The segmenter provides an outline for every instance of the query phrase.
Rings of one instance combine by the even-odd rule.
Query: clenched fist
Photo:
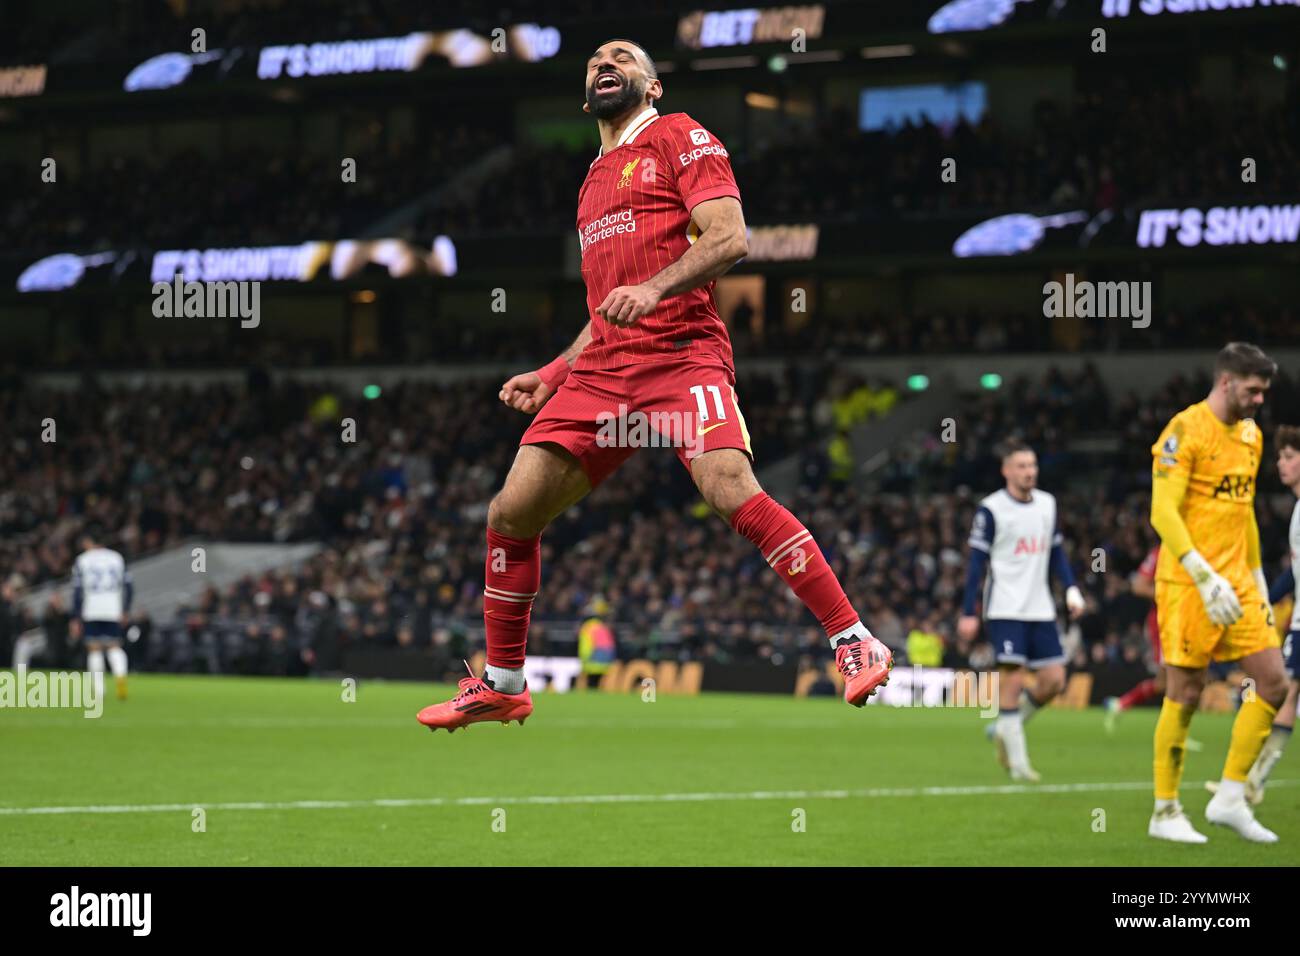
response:
[[[545,383],[536,371],[515,375],[505,382],[500,390],[499,397],[502,402],[510,407],[527,414],[535,414],[542,406],[555,390]]]

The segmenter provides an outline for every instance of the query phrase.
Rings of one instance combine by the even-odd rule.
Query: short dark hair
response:
[[[1292,425],[1280,425],[1275,432],[1275,444],[1278,450],[1289,448],[1300,452],[1300,426]]]
[[[1215,366],[1215,378],[1225,372],[1238,377],[1258,376],[1267,380],[1272,378],[1277,372],[1277,363],[1263,352],[1258,346],[1245,342],[1230,342],[1217,354]]]
[[[995,449],[1000,461],[1004,462],[1013,455],[1022,452],[1033,452],[1032,447],[1028,443],[1017,437],[1010,437],[1003,440]]]

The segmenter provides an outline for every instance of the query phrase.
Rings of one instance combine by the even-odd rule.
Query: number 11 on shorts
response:
[[[688,389],[696,399],[699,421],[707,421],[709,417],[704,394],[706,386],[696,385]],[[722,404],[719,387],[715,385],[710,385],[706,387],[711,394],[716,414],[719,419],[725,419],[726,415]]]

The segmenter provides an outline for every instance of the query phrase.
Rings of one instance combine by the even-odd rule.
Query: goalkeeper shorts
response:
[[[1253,585],[1236,589],[1243,613],[1237,622],[1227,627],[1216,625],[1209,618],[1198,590],[1194,585],[1156,581],[1156,607],[1164,664],[1191,669],[1203,669],[1213,661],[1234,661],[1262,650],[1280,647],[1281,642],[1276,630],[1268,624],[1268,613],[1263,599]]]

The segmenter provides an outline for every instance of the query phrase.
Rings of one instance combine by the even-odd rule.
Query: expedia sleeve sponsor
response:
[[[727,158],[729,154],[725,147],[718,144],[693,147],[689,152],[681,152],[678,158],[681,166],[685,167],[705,156],[715,155]]]
[[[671,158],[669,162],[678,192],[688,213],[700,202],[724,196],[740,197],[726,148],[717,138],[686,114],[676,114],[667,129],[661,147]]]

